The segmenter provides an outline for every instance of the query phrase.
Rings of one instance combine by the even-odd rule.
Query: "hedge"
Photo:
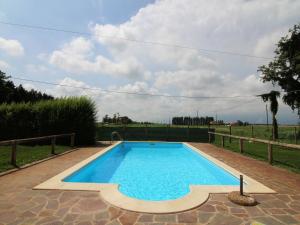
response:
[[[42,101],[34,103],[23,103],[1,104],[0,107],[0,140],[5,140],[49,135],[76,132],[76,138],[75,140],[77,145],[86,145],[95,143],[96,121],[96,110],[94,102],[85,97],[70,97],[68,98],[61,98],[59,99]]]

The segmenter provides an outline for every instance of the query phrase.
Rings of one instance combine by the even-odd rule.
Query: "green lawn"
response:
[[[42,145],[30,146],[18,145],[17,148],[17,165],[20,166],[36,161],[52,156],[51,151],[51,146],[49,145]],[[0,146],[0,172],[2,172],[6,170],[14,168],[15,167],[10,164],[11,154],[11,147],[9,146]],[[70,146],[66,146],[58,145],[55,148],[55,153],[58,154],[62,153],[68,150],[70,150]]]
[[[286,168],[295,172],[300,173],[300,150],[294,149],[290,149],[282,147],[277,146],[273,146],[273,165],[274,165]],[[251,157],[261,160],[267,161],[268,159],[267,145],[262,143],[256,143],[252,142],[244,141],[244,154]],[[232,151],[240,153],[239,146],[239,140],[233,138],[231,143],[229,143],[229,138],[225,138],[225,146],[224,148]],[[218,135],[214,142],[214,144],[220,147],[221,145],[221,139]]]

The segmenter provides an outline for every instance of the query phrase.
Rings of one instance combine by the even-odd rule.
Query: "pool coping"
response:
[[[120,141],[106,148],[87,158],[66,170],[36,186],[32,189],[61,190],[95,191],[99,191],[102,198],[109,203],[120,208],[136,212],[157,213],[172,213],[189,210],[198,206],[206,202],[210,193],[228,193],[232,191],[238,191],[240,186],[218,185],[190,185],[190,192],[186,195],[178,199],[163,201],[145,201],[129,197],[121,193],[118,189],[119,184],[99,183],[87,183],[63,182],[62,180],[100,156],[111,150],[113,148],[123,142]],[[236,170],[226,164],[207,154],[195,147],[185,142],[172,142],[175,143],[181,143],[193,150],[239,179],[239,175],[243,175],[244,179],[244,191],[248,193],[276,193],[275,191],[267,187],[259,182]]]

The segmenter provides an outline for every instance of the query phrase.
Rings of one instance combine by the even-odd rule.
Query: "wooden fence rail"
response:
[[[242,130],[248,132],[250,137],[255,138],[255,132],[258,136],[260,134],[256,133],[256,129],[259,132],[260,128],[258,127],[262,125],[255,125],[251,124],[253,125],[240,126],[230,125],[229,126],[219,125],[209,126],[209,128],[213,128],[217,129],[221,128],[223,130],[218,132],[226,132],[226,134],[232,135],[232,133],[240,132],[241,131],[241,127],[245,127],[246,128]],[[298,139],[300,135],[300,127],[298,126],[279,126],[278,129],[279,136],[284,135],[289,137],[284,137],[294,142],[294,144],[298,144]],[[272,137],[272,140],[275,140],[273,136],[273,128],[271,128],[267,127],[267,133],[265,130],[265,135]],[[230,144],[231,142],[231,138],[229,137],[228,139]],[[289,128],[288,130],[285,130],[284,127]],[[246,129],[247,126],[250,129]]]
[[[55,154],[55,150],[56,142],[57,138],[68,137],[70,137],[70,146],[73,148],[75,144],[75,133],[67,133],[69,134],[64,134],[45,136],[32,138],[18,139],[12,140],[0,141],[0,145],[11,145],[11,164],[15,166],[17,166],[16,162],[17,158],[17,145],[19,144],[26,143],[34,141],[47,140],[51,140],[51,154]]]
[[[279,142],[270,140],[266,140],[262,139],[247,137],[238,136],[227,134],[220,133],[214,132],[208,132],[209,137],[209,141],[210,143],[212,139],[211,135],[217,135],[221,137],[221,146],[224,147],[225,143],[225,137],[228,137],[229,139],[234,138],[239,140],[239,145],[240,153],[243,153],[244,151],[244,147],[243,143],[246,139],[246,141],[251,141],[260,143],[264,143],[268,145],[268,161],[271,165],[273,162],[273,145],[290,148],[296,149],[300,149],[300,145],[284,143]]]

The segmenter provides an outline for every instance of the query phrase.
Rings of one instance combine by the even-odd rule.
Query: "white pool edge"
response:
[[[216,185],[190,185],[190,192],[181,198],[175,200],[161,201],[145,201],[132,198],[121,193],[118,189],[118,184],[98,183],[85,183],[63,182],[64,179],[84,166],[109,151],[116,146],[123,142],[118,142],[93,155],[64,171],[42,183],[33,188],[35,189],[58,190],[70,190],[93,191],[100,191],[100,194],[104,200],[113,205],[131,211],[153,213],[171,213],[183,211],[194,208],[206,202],[210,193],[228,193],[232,191],[238,191],[240,186]],[[245,192],[250,193],[276,193],[275,191],[267,187],[259,182],[236,170],[224,163],[205,153],[199,149],[185,142],[175,142],[178,143],[182,143],[196,152],[239,179],[239,175],[243,175],[245,184],[244,187]]]

